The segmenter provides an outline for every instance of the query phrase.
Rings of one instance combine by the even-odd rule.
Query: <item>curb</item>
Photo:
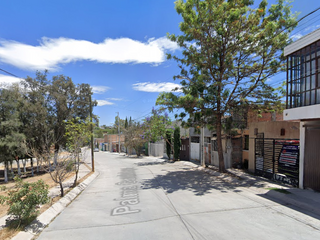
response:
[[[96,172],[93,174],[75,188],[73,189],[67,194],[43,213],[37,217],[37,219],[33,221],[30,225],[26,227],[24,231],[20,231],[17,235],[12,238],[12,240],[30,240],[34,238],[37,234],[41,233],[48,224],[68,206],[86,187],[100,174]]]
[[[283,202],[284,204],[293,206],[317,215],[320,216],[320,207],[314,207],[318,205],[318,203],[309,199],[298,200],[293,196],[295,196],[294,193],[288,194],[286,194],[274,191],[275,190],[271,190],[263,194],[270,198],[279,200]]]

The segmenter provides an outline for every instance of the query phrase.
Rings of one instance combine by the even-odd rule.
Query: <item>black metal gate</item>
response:
[[[295,139],[281,139],[259,138],[255,138],[255,174],[261,176],[283,182],[294,186],[298,186],[299,178],[299,140]]]

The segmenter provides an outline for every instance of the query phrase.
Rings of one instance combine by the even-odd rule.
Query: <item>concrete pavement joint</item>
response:
[[[96,225],[90,226],[88,225],[84,227],[67,228],[60,229],[48,230],[48,232],[57,231],[62,231],[78,229],[85,229],[96,228],[107,227],[120,226],[131,225],[143,223],[152,222],[165,219],[174,218],[179,216],[177,215],[172,215],[174,216],[169,216],[165,217],[157,218],[144,221],[130,222],[126,223],[112,224],[106,224]]]

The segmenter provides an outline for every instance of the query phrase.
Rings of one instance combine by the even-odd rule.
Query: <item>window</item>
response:
[[[244,138],[244,145],[243,149],[245,150],[249,150],[249,135],[245,135]]]
[[[287,108],[293,108],[311,105],[318,104],[320,103],[319,95],[320,87],[320,39],[318,41],[287,56],[288,67],[287,72]]]

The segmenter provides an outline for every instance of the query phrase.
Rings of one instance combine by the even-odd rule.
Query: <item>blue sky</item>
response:
[[[179,23],[181,19],[174,9],[174,0],[161,0],[157,1],[145,0],[97,0],[93,1],[85,0],[57,0],[51,1],[29,0],[1,0],[0,5],[0,68],[23,78],[27,76],[35,77],[35,70],[49,69],[49,76],[62,74],[71,77],[74,83],[89,83],[94,89],[94,98],[100,104],[93,110],[100,118],[100,125],[111,125],[114,121],[117,111],[121,118],[130,117],[141,121],[151,111],[159,92],[172,90],[180,82],[176,82],[171,78],[180,71],[175,62],[166,60],[165,53],[174,53],[179,54],[179,49],[175,44],[166,39],[166,33],[174,33],[179,34]],[[320,27],[320,10],[314,14],[302,21],[292,35],[294,40]],[[301,17],[320,6],[319,0],[294,0],[292,12],[299,11]],[[0,71],[0,84],[14,82],[19,80]],[[286,77],[282,73],[269,80],[275,87]],[[275,3],[275,0],[270,0],[269,3]],[[257,5],[261,1],[255,1]]]

